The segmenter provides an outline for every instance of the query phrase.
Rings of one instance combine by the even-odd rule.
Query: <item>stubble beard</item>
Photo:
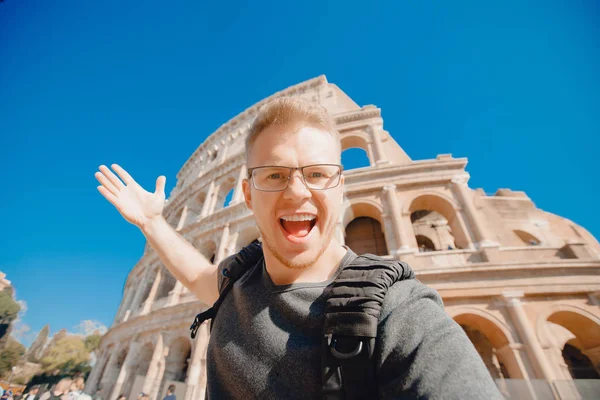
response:
[[[264,233],[259,226],[259,230],[263,239],[263,243],[266,245],[269,250],[273,255],[281,264],[290,269],[297,270],[307,269],[316,263],[327,249],[330,245],[333,238],[334,229],[330,229],[326,236],[322,246],[319,250],[318,254],[312,259],[308,261],[303,263],[297,262],[296,263],[286,258],[277,250],[273,242],[272,244],[271,238],[264,234]]]

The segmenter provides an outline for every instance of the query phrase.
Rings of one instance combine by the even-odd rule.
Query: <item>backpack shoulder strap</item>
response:
[[[344,268],[335,280],[325,307],[324,335],[322,347],[322,369],[323,399],[328,400],[373,398],[377,396],[376,374],[373,356],[376,344],[379,317],[384,298],[389,288],[398,281],[415,278],[415,274],[406,263],[395,260],[388,260],[372,254],[367,254],[357,257]]]
[[[195,338],[200,325],[205,321],[209,319],[214,319],[222,302],[237,280],[239,280],[244,274],[258,263],[263,257],[262,246],[260,242],[255,241],[242,249],[238,253],[227,258],[219,265],[220,275],[219,297],[212,307],[205,311],[196,315],[195,319],[190,328],[191,332],[191,339]]]

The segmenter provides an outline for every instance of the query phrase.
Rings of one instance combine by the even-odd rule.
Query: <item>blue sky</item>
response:
[[[413,159],[430,159],[444,152],[469,159],[470,185],[490,193],[505,187],[525,191],[540,208],[570,218],[600,237],[598,150],[600,143],[600,5],[596,1],[484,2],[385,1],[369,4],[363,1],[247,2],[155,2],[3,0],[0,4],[0,168],[2,179],[0,246],[0,268],[16,287],[18,297],[28,305],[19,329],[31,329],[20,336],[27,345],[46,322],[54,333],[63,327],[74,331],[81,321],[90,320],[110,325],[119,304],[125,278],[142,253],[145,239],[137,229],[127,223],[97,191],[94,173],[100,164],[120,163],[146,188],[152,188],[158,174],[167,175],[167,194],[175,184],[175,174],[206,136],[243,110],[280,89],[323,74],[361,105],[374,104],[382,109],[385,127]],[[344,157],[350,167],[360,161]]]

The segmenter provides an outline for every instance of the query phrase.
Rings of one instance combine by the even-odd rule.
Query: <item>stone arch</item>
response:
[[[162,394],[164,386],[167,381],[172,381],[185,382],[187,376],[190,357],[191,359],[192,344],[189,338],[181,336],[173,340],[168,347],[169,349],[167,357],[165,359],[165,368],[159,391]]]
[[[533,246],[540,245],[541,241],[535,236],[528,232],[521,230],[514,230],[513,232],[520,240],[524,245]]]
[[[383,225],[383,221],[382,216],[384,213],[382,206],[379,203],[372,200],[364,199],[354,201],[350,201],[343,213],[342,224],[345,229],[352,220],[359,217],[369,217],[376,220]]]
[[[546,325],[546,321],[562,326],[577,336],[578,332],[588,330],[588,334],[585,334],[585,341],[586,347],[595,347],[600,346],[600,318],[585,309],[573,305],[563,304],[557,304],[549,307],[541,313],[539,315],[536,322],[536,327],[538,339],[543,347],[547,348],[564,345],[564,343],[557,343]],[[595,333],[595,338],[591,335],[589,333]],[[582,323],[579,327],[576,323]]]
[[[183,223],[182,219],[183,213],[185,207],[180,207],[174,212],[173,212],[169,218],[169,224],[174,227],[177,230],[181,229]]]
[[[162,267],[161,281],[156,295],[156,299],[160,299],[168,296],[170,292],[174,289],[177,281],[173,275],[166,268]]]
[[[216,197],[213,208],[213,213],[225,207],[229,206],[229,204],[225,204],[225,200],[227,197],[228,193],[231,193],[233,201],[233,194],[235,186],[236,180],[233,176],[229,176],[221,182],[215,195]]]
[[[515,369],[514,353],[505,351],[510,343],[514,343],[512,336],[506,327],[498,319],[487,313],[481,310],[476,310],[470,308],[461,310],[455,313],[453,318],[463,329],[480,355],[492,377],[496,379],[517,378],[521,378],[521,373]]]
[[[201,241],[198,241],[195,246],[201,254],[202,254],[213,264],[216,256],[217,249],[217,245],[215,241],[211,240],[205,240]]]
[[[362,201],[352,202],[343,215],[343,224],[345,235],[345,244],[358,254],[369,253],[380,255],[389,255],[382,217],[383,211],[380,205],[375,202],[366,200],[360,200]]]
[[[564,376],[569,376],[573,379],[589,378],[600,379],[600,318],[585,309],[571,305],[558,304],[550,307],[539,315],[537,322],[538,337],[542,346],[553,351],[560,351],[560,356],[553,360],[559,364]],[[567,335],[557,335],[556,331],[560,329],[568,331]]]
[[[260,235],[260,231],[257,226],[253,225],[246,228],[241,231],[237,237],[235,245],[235,251],[236,253],[244,247],[250,244],[255,240],[259,239]]]
[[[136,356],[135,362],[130,368],[130,378],[126,380],[123,387],[122,392],[126,394],[128,398],[129,396],[134,382],[137,376],[146,376],[151,363],[154,347],[151,342],[147,342],[143,344]]]
[[[433,242],[428,236],[420,234],[418,234],[414,237],[416,238],[418,248],[420,252],[425,252],[438,250]]]
[[[202,188],[199,192],[195,193],[193,197],[187,201],[186,206],[186,211],[185,215],[184,220],[179,222],[177,226],[180,230],[184,225],[192,224],[196,222],[201,218],[203,209],[207,200],[207,196],[206,189]]]
[[[461,207],[453,200],[439,193],[427,192],[422,192],[407,201],[404,209],[404,213],[412,216],[414,212],[424,211],[435,212],[440,215],[446,220],[449,230],[449,234],[454,240],[456,248],[464,249],[472,247],[472,243],[468,232],[463,220]],[[415,228],[413,228],[413,235],[416,235]]]
[[[363,132],[352,132],[350,133],[341,134],[341,138],[340,138],[342,154],[346,151],[350,149],[359,149],[365,152],[369,165],[364,165],[364,167],[373,166],[374,162],[369,144],[370,140],[367,134]],[[363,168],[363,165],[359,166]]]

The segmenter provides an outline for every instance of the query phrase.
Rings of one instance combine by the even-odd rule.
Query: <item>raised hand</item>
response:
[[[116,164],[112,164],[111,167],[118,175],[118,177],[107,167],[103,165],[99,166],[100,172],[95,172],[95,177],[102,184],[97,188],[100,192],[110,203],[114,205],[123,217],[129,222],[137,226],[141,229],[150,221],[161,216],[165,201],[165,195],[164,191],[166,179],[164,176],[157,177],[155,193],[146,192],[123,168]]]

